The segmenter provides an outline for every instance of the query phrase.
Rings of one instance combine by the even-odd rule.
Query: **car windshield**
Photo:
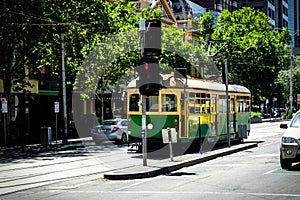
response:
[[[104,121],[100,124],[103,125],[117,125],[118,121],[114,120],[106,120],[108,121]]]
[[[294,118],[292,122],[291,127],[299,127],[300,125],[300,114],[297,114]]]

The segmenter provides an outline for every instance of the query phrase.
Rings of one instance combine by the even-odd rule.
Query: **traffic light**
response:
[[[159,95],[159,91],[162,87],[162,79],[161,75],[160,77],[161,69],[160,65],[156,62],[149,62],[149,60],[142,62],[142,65],[137,68],[137,70],[139,74],[139,79],[138,83],[139,91],[142,95],[151,96],[157,96]]]
[[[159,20],[146,20],[145,24],[146,26],[145,34],[145,38],[144,55],[141,56],[146,57],[159,56],[161,53],[161,33],[162,35],[161,28],[161,21]]]

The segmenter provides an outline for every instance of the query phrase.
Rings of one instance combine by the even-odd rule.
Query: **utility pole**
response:
[[[145,95],[142,95],[142,130],[141,134],[142,138],[142,143],[143,161],[143,166],[147,166],[147,139],[146,122],[146,102]],[[146,28],[145,25],[145,19],[141,18],[140,20],[140,24],[141,42],[141,56],[143,59],[144,55],[145,35]]]
[[[292,75],[293,67],[293,48],[291,48],[290,63],[290,94],[289,99],[290,105],[290,109],[292,112],[293,104],[293,90],[292,86],[293,88],[293,82],[292,84],[293,78],[293,73]]]
[[[66,96],[66,83],[65,66],[64,49],[64,35],[65,34],[61,33],[61,45],[62,63],[62,84],[63,106],[63,143],[67,143],[68,134],[67,125],[67,113]]]
[[[227,59],[225,59],[225,71],[224,69],[225,73],[225,77],[226,93],[226,119],[227,131],[228,143],[228,147],[232,146],[231,145],[230,140],[230,126],[229,119],[230,121],[229,112],[229,103],[228,88],[228,70]]]

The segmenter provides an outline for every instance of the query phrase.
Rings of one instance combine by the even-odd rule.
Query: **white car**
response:
[[[280,146],[280,162],[282,169],[289,169],[291,168],[293,163],[296,162],[300,162],[300,111],[298,111],[294,116],[289,124],[280,124],[280,128],[282,128],[286,129],[281,139]]]
[[[103,141],[108,140],[114,141],[117,143],[123,144],[127,142],[127,135],[128,123],[127,119],[111,119],[109,120],[105,120],[101,123],[95,127],[94,126],[91,130],[91,135],[96,144],[101,144]]]

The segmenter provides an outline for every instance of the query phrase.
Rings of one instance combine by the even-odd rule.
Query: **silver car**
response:
[[[289,124],[280,124],[280,128],[282,128],[286,129],[281,139],[280,146],[280,162],[282,169],[287,169],[291,168],[293,162],[300,162],[300,111],[298,111],[294,116]]]
[[[115,143],[123,144],[127,142],[127,135],[128,123],[127,119],[112,119],[108,120],[105,120],[99,125],[91,129],[91,135],[96,144],[100,144],[104,141],[109,140],[117,142]]]

